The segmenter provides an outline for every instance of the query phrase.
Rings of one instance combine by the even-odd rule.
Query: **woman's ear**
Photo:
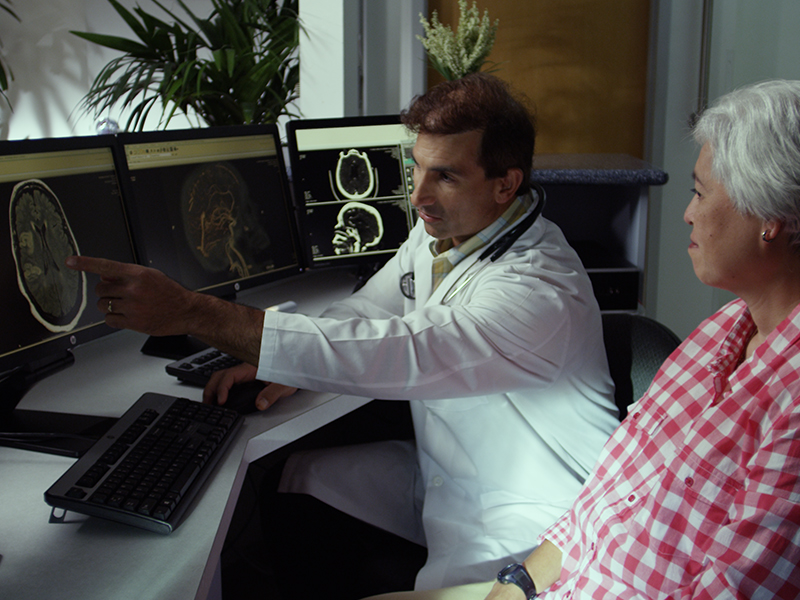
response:
[[[784,222],[777,220],[771,220],[767,221],[764,221],[762,225],[762,232],[761,236],[763,241],[767,243],[771,242],[780,234],[784,227]]]

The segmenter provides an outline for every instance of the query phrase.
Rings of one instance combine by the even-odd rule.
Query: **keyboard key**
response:
[[[77,487],[73,487],[68,491],[66,495],[71,498],[80,499],[84,498],[86,495],[86,491],[83,489]]]

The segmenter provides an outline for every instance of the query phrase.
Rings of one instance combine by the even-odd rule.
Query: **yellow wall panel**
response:
[[[495,74],[526,94],[536,105],[538,126],[537,153],[624,153],[641,158],[643,150],[648,42],[649,0],[478,0],[477,5],[481,13],[488,9],[490,20],[500,20],[496,43],[489,60],[498,63]],[[457,0],[429,0],[429,13],[437,9],[440,21],[455,28],[458,22]],[[442,80],[438,73],[429,71],[429,85]]]

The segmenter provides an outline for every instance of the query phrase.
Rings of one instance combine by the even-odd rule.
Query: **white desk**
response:
[[[170,535],[164,536],[121,524],[68,512],[66,523],[49,524],[50,507],[43,501],[43,493],[72,463],[74,459],[7,448],[0,449],[0,598],[12,600],[63,598],[134,600],[203,599],[217,595],[219,555],[249,463],[367,403],[368,399],[332,394],[301,392],[266,411],[248,416],[239,434],[180,526]],[[117,417],[143,393],[149,391],[201,400],[202,389],[185,385],[165,373],[168,360],[144,355],[139,351],[146,336],[123,330],[75,349],[75,364],[35,385],[18,406],[23,408]],[[239,302],[263,307],[289,300],[297,302],[299,312],[315,316],[333,300],[350,294],[356,279],[341,270],[308,273],[241,294]]]

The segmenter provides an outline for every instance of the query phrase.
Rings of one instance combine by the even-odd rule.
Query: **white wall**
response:
[[[718,0],[714,6],[714,25],[712,33],[711,55],[710,90],[712,96],[720,95],[744,84],[770,78],[796,79],[800,77],[800,4],[795,0],[727,0],[723,3]]]
[[[691,198],[692,172],[699,150],[689,137],[688,119],[698,105],[702,18],[702,2],[698,0],[653,0],[654,16],[655,52],[652,71],[652,138],[649,145],[649,160],[669,173],[669,183],[661,188],[653,188],[649,232],[646,313],[667,325],[682,337],[688,335],[699,323],[732,297],[729,293],[704,286],[695,277],[687,251],[691,228],[683,222],[683,213]],[[744,84],[777,77],[800,79],[800,35],[800,3],[795,0],[717,0],[713,5],[709,75],[709,101]]]
[[[413,96],[424,92],[426,67],[424,49],[415,36],[423,33],[419,18],[420,13],[427,14],[427,0],[301,0],[300,14],[304,29],[300,44],[301,74],[300,109],[304,118],[319,118],[397,113],[408,105]]]
[[[336,117],[348,115],[396,113],[425,88],[425,68],[424,49],[415,36],[422,33],[418,15],[427,11],[427,0],[301,0],[300,9],[304,30],[301,36],[301,97],[298,108],[306,118]],[[14,112],[0,102],[0,139],[15,139],[96,134],[95,120],[77,108],[94,78],[115,53],[71,35],[70,30],[96,32],[136,38],[107,0],[16,0],[14,9],[22,21],[18,23],[0,10],[0,39],[3,43],[3,53],[15,76],[8,93]],[[148,12],[172,20],[148,0],[121,0],[121,4],[131,10],[139,3]],[[198,16],[208,15],[211,0],[186,0],[186,4]],[[175,0],[162,0],[162,4],[182,19],[187,17]],[[199,123],[176,115],[169,128],[195,126]],[[159,125],[155,109],[145,128],[154,130]],[[107,116],[123,124],[128,115],[115,111]]]
[[[307,118],[324,118],[358,114],[358,91],[360,56],[359,50],[360,38],[359,4],[353,1],[337,0],[302,0],[299,7],[303,30],[300,41],[300,98],[298,103],[302,115]]]
[[[362,114],[394,114],[407,107],[414,96],[423,93],[426,88],[427,59],[424,48],[418,39],[424,32],[419,19],[420,14],[427,14],[427,0],[392,0],[385,2],[376,2],[372,0],[362,0],[364,19],[363,33],[364,39],[363,93]]]
[[[95,76],[116,53],[85,41],[71,34],[71,30],[97,32],[134,38],[133,34],[107,0],[18,0],[12,5],[21,22],[15,21],[2,12],[0,16],[0,35],[4,48],[4,55],[14,74],[8,94],[13,106],[13,112],[0,100],[0,139],[15,139],[96,134],[95,119],[84,114],[77,108]],[[208,14],[209,0],[187,0],[187,5],[198,15]],[[166,0],[163,4],[180,16],[184,16],[175,0]],[[147,11],[159,15],[164,15],[156,6],[140,0]],[[177,117],[171,127],[189,126],[189,121]],[[131,9],[138,0],[121,0],[121,4]],[[105,115],[121,121],[126,117],[118,114]]]
[[[697,109],[701,48],[702,2],[694,0],[658,1],[651,30],[656,39],[656,53],[651,70],[652,83],[656,89],[652,96],[654,120],[648,160],[669,173],[667,185],[651,188],[651,195],[645,306],[646,313],[667,325],[683,338],[706,316],[712,312],[711,289],[700,283],[694,275],[687,251],[689,242],[689,228],[683,221],[683,212],[690,198],[691,176],[696,158],[696,149],[688,136],[688,118]]]

